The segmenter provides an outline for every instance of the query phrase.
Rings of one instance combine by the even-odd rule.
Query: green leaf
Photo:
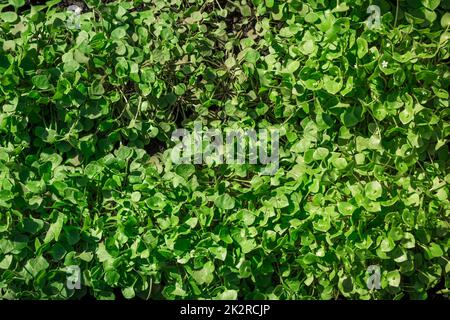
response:
[[[141,198],[141,193],[137,191],[136,191],[132,193],[131,196],[131,200],[134,202],[139,202]]]
[[[105,92],[103,85],[100,81],[94,81],[90,87],[90,94],[93,96],[102,96]]]
[[[104,277],[107,284],[111,286],[117,286],[120,279],[120,275],[117,271],[113,270],[107,270]]]
[[[357,54],[358,58],[362,59],[368,52],[368,45],[367,41],[363,38],[359,37],[357,40]]]
[[[352,215],[356,208],[355,207],[355,206],[348,202],[339,202],[338,205],[338,210],[341,214],[346,215]]]
[[[200,285],[204,284],[208,284],[212,282],[214,278],[214,272],[215,268],[213,263],[209,261],[204,265],[202,269],[198,270],[192,272],[192,276],[195,281]]]
[[[365,185],[365,194],[367,198],[374,201],[378,199],[382,194],[382,188],[381,184],[377,181],[373,181],[368,183]]]
[[[275,208],[283,208],[288,206],[289,204],[288,198],[283,194],[279,194],[277,195],[271,199],[270,204]]]
[[[429,247],[426,250],[429,259],[440,257],[444,255],[444,253],[439,244],[435,243],[431,243]]]
[[[450,26],[450,12],[445,13],[441,18],[441,21],[440,21],[442,28],[449,28]]]
[[[260,56],[259,52],[253,49],[249,49],[246,53],[245,56],[245,60],[250,63],[255,64],[259,60]]]
[[[103,167],[98,163],[94,161],[92,161],[85,167],[85,171],[84,171],[86,175],[89,179],[94,179],[94,177],[98,177],[101,173],[103,169]]]
[[[151,209],[156,210],[162,210],[166,205],[165,197],[160,193],[156,193],[156,194],[150,197],[145,201],[146,203]]]
[[[214,202],[217,207],[226,210],[230,210],[234,208],[235,206],[235,200],[228,194],[223,194],[219,196],[218,196]]]
[[[408,232],[405,232],[404,234],[404,238],[401,242],[403,247],[409,249],[414,248],[415,246],[415,240],[414,235]]]
[[[177,166],[175,170],[177,174],[181,176],[186,179],[187,179],[192,176],[195,172],[195,166],[191,164],[181,164]]]
[[[225,261],[227,255],[227,251],[226,248],[222,247],[213,247],[209,248],[210,252],[218,259],[222,261]]]
[[[274,2],[276,1],[272,0],[265,0],[265,3],[266,7],[271,8],[274,6]]]
[[[305,21],[309,23],[313,23],[317,21],[319,18],[318,14],[315,13],[311,11],[312,12],[310,12],[306,15],[304,19],[305,19]]]
[[[410,122],[414,119],[414,112],[412,108],[409,108],[407,107],[399,113],[399,117],[400,121],[404,124],[408,124]]]
[[[329,150],[326,148],[320,147],[316,149],[315,148],[313,155],[313,159],[316,160],[321,160],[325,159],[328,155],[329,154]]]
[[[398,287],[400,284],[401,280],[401,276],[399,271],[397,270],[393,270],[395,271],[391,271],[386,274],[386,278],[388,282],[389,286],[394,287]]]
[[[310,55],[315,51],[316,47],[316,46],[313,40],[306,40],[301,43],[300,48],[299,48],[301,52],[305,55]]]
[[[10,23],[14,22],[18,19],[18,15],[14,12],[8,11],[4,12],[2,12],[0,13],[0,17],[4,22],[8,22]]]
[[[64,215],[61,213],[59,213],[57,218],[55,222],[51,224],[48,230],[44,239],[44,243],[48,243],[52,241],[53,240],[58,241],[59,236],[63,226],[64,220]]]
[[[393,240],[391,238],[387,237],[382,240],[380,245],[381,251],[385,252],[389,252],[393,250],[395,248],[395,244]]]
[[[56,260],[61,260],[64,256],[66,253],[66,249],[61,244],[57,243],[53,245],[51,250],[50,251],[51,254],[53,259]]]
[[[46,270],[49,266],[49,264],[45,258],[41,256],[37,257],[29,260],[28,261],[24,267],[24,269],[28,272],[34,277],[35,277],[42,271]]]
[[[23,6],[24,4],[25,6],[25,0],[8,0],[9,4],[10,4],[16,8],[16,9]]]
[[[442,0],[422,0],[422,4],[426,7],[432,10],[435,10],[439,5],[441,1]]]
[[[336,94],[341,90],[342,86],[342,82],[337,82],[332,79],[329,77],[325,77],[323,83],[325,90],[326,90],[331,94]]]
[[[246,239],[242,241],[241,240],[240,245],[242,249],[242,252],[245,254],[250,252],[254,250],[256,247],[257,246],[254,240],[252,239]]]
[[[12,262],[13,258],[13,256],[11,255],[8,255],[4,256],[3,260],[0,261],[0,269],[6,270],[9,269],[10,266]]]
[[[96,254],[100,262],[111,261],[113,260],[113,258],[106,249],[105,245],[102,241],[102,243],[99,243],[98,248],[97,246]]]
[[[35,86],[40,89],[44,90],[49,88],[50,86],[50,84],[47,76],[45,75],[35,75],[37,76],[33,76],[32,81]]]
[[[353,108],[350,108],[346,110],[341,114],[340,118],[343,124],[347,127],[352,127],[359,123],[362,119],[362,112],[361,108],[357,107]]]
[[[174,87],[174,91],[177,96],[179,96],[183,95],[186,91],[186,85],[184,84],[179,84]]]
[[[348,165],[348,163],[346,159],[344,158],[337,158],[332,161],[334,167],[335,167],[340,170],[345,170]]]
[[[44,224],[43,220],[39,219],[36,219],[32,217],[30,217],[23,220],[23,231],[26,232],[33,234],[35,234],[41,230],[44,226]]]
[[[111,33],[111,39],[118,40],[119,40],[125,37],[127,33],[126,34],[126,29],[123,27],[117,27],[119,28],[115,28]]]
[[[291,61],[287,64],[285,69],[284,70],[285,73],[289,73],[291,74],[295,72],[299,67],[300,66],[300,62],[296,60],[292,60],[294,61]]]
[[[77,71],[80,67],[80,64],[75,60],[71,58],[64,61],[64,71],[68,73],[73,73]]]
[[[202,13],[199,11],[195,11],[191,14],[192,22],[197,22],[202,20],[203,18]]]
[[[226,290],[215,297],[217,298],[215,299],[220,300],[236,300],[238,295],[238,292],[235,290]]]
[[[117,63],[115,65],[115,71],[116,75],[120,78],[123,78],[129,76],[129,67],[128,63],[126,59],[122,57],[120,57],[117,59]]]
[[[135,292],[133,287],[125,287],[127,288],[123,288],[122,291],[123,296],[127,299],[131,299],[135,297]]]

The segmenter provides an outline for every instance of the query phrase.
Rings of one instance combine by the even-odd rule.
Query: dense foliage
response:
[[[450,289],[449,114],[450,0],[349,1],[325,0],[218,0],[50,1],[0,0],[0,298],[56,299],[79,298],[87,294],[103,300],[119,296],[158,299],[212,298],[277,299],[383,299],[447,297]],[[168,154],[175,143],[169,138],[174,128],[192,128],[195,120],[208,127],[273,128],[280,129],[280,167],[273,176],[260,174],[260,164],[235,165],[173,164]],[[67,267],[76,265],[82,272],[82,289],[67,288]],[[367,289],[368,266],[380,266],[381,289]],[[380,6],[381,26],[371,29],[366,23],[370,4]],[[79,17],[66,10],[73,3],[83,9]]]

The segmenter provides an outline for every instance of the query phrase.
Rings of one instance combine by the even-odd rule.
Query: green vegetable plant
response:
[[[210,0],[46,1],[0,0],[0,299],[79,299],[89,294],[97,299],[131,298],[148,299],[404,299],[448,298],[450,288],[449,115],[450,67],[450,2],[446,0],[353,1],[323,0]],[[173,163],[170,156],[175,144],[170,135],[177,127],[193,131],[195,121],[207,128],[277,129],[280,133],[278,169],[270,175],[261,174],[262,164]],[[367,22],[371,4],[380,8],[379,24],[371,28]],[[370,265],[379,267],[379,288],[368,286]],[[77,270],[80,287],[68,286],[68,270]],[[77,4],[79,12],[66,9]]]

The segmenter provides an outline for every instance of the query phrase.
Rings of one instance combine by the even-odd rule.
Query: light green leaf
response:
[[[374,201],[378,199],[382,194],[382,188],[381,184],[377,181],[373,181],[368,183],[367,183],[365,187],[365,194],[367,198]]]
[[[441,18],[441,21],[440,21],[442,28],[449,28],[450,26],[450,12],[445,13]]]
[[[389,286],[396,287],[398,287],[400,284],[401,280],[401,276],[399,271],[397,270],[393,270],[395,271],[391,271],[386,274],[386,278],[388,282]]]
[[[64,214],[60,213],[59,213],[56,221],[50,225],[50,226],[48,230],[44,239],[44,243],[48,243],[52,241],[53,240],[58,241],[59,236],[63,226],[64,220]]]
[[[219,208],[226,210],[230,210],[234,208],[235,204],[235,200],[228,194],[223,194],[219,196],[218,196],[215,201],[215,205]]]

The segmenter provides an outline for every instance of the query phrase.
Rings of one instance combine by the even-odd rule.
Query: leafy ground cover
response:
[[[447,298],[450,289],[449,114],[450,0],[350,1],[300,0],[221,0],[47,1],[1,0],[0,13],[0,297],[8,299],[77,299],[89,294],[98,299],[112,299],[118,292],[126,298],[160,299],[211,298],[234,299],[426,299],[432,295]],[[192,128],[195,120],[216,129],[228,127],[273,128],[280,130],[280,167],[273,176],[261,175],[259,164],[234,165],[172,164],[169,154],[174,145],[169,136],[175,128]],[[67,287],[67,267],[78,266],[81,272],[81,289]],[[381,278],[380,289],[367,287],[368,267],[378,266]],[[373,29],[365,22],[371,17],[370,4],[380,8],[380,24]],[[66,10],[74,4],[80,8],[79,15]]]

